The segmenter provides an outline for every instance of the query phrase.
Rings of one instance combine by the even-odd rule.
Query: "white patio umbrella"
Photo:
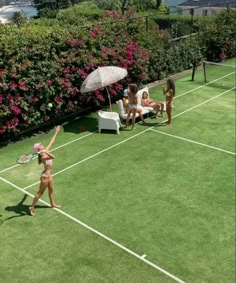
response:
[[[103,87],[107,87],[106,88],[108,95],[110,107],[110,109],[112,112],[111,99],[107,86],[116,82],[124,78],[127,74],[127,70],[123,68],[112,66],[106,66],[104,67],[99,67],[87,76],[80,89],[81,92],[87,92],[95,90]]]

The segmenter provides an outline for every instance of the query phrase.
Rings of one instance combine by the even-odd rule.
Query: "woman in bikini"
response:
[[[134,129],[135,123],[136,113],[138,112],[141,119],[144,125],[146,125],[146,124],[143,118],[142,111],[141,109],[137,107],[138,100],[137,97],[138,88],[136,84],[129,84],[128,87],[128,101],[127,114],[126,123],[126,127],[128,127],[129,120],[131,113],[132,115],[132,130]]]
[[[128,94],[128,90],[126,90],[128,89],[124,90],[123,99],[122,98],[123,102],[123,106],[125,110],[125,113],[128,113],[129,111],[129,103]],[[142,107],[137,106],[136,108],[136,112],[137,112],[140,118],[143,123],[143,125],[146,125],[146,121],[145,123],[142,113]]]
[[[175,84],[173,80],[172,79],[168,79],[167,82],[167,88],[166,90],[164,86],[162,86],[163,92],[166,98],[166,110],[168,118],[168,122],[167,120],[166,125],[170,125],[171,124],[172,116],[173,99],[175,95]]]
[[[44,165],[44,169],[41,175],[39,189],[34,198],[31,207],[29,208],[30,212],[30,213],[33,217],[35,214],[35,206],[40,197],[42,196],[46,189],[47,188],[48,188],[49,196],[51,207],[58,208],[62,207],[61,206],[56,204],[54,200],[53,184],[52,169],[52,160],[55,158],[49,151],[56,138],[57,135],[61,128],[62,127],[58,126],[55,128],[55,132],[48,145],[48,146],[44,147],[41,143],[35,143],[33,147],[34,151],[38,153],[38,163]]]
[[[141,104],[143,106],[152,107],[156,112],[156,118],[161,117],[163,117],[163,113],[164,105],[162,102],[156,102],[153,100],[148,98],[148,94],[145,90],[142,95]],[[159,110],[160,110],[160,114],[158,115]]]

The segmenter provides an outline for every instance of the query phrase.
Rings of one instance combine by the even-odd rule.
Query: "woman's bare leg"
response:
[[[132,129],[134,129],[135,125],[136,113],[136,109],[134,109],[136,108],[132,109],[132,116],[133,114],[132,119]]]
[[[165,104],[161,103],[161,110],[160,115],[163,116],[164,105]]]
[[[140,118],[144,125],[146,125],[146,122],[145,122],[143,117],[142,110],[138,110],[138,113]]]
[[[56,204],[54,198],[53,182],[53,180],[51,179],[48,184],[48,190],[49,190],[48,192],[51,206],[55,208],[60,208],[61,206]]]
[[[172,109],[171,105],[167,105],[166,112],[167,112],[168,120],[166,123],[168,125],[172,124],[171,123],[171,118],[172,120],[171,114],[171,110],[172,112],[171,107]]]
[[[43,194],[47,187],[47,182],[45,182],[41,181],[40,185],[39,190],[36,194],[33,200],[31,207],[29,208],[30,212],[30,213],[33,217],[35,213],[34,208],[35,210],[35,206],[39,199]]]
[[[127,115],[126,122],[126,129],[128,127],[130,115],[131,112],[129,108]]]
[[[159,104],[156,104],[155,108],[156,112],[156,118],[158,118],[158,113],[160,109],[160,108]]]

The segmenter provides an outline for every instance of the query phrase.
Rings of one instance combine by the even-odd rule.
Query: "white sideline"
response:
[[[197,90],[209,85],[210,84],[215,82],[226,77],[236,73],[236,71],[235,71],[231,73],[230,73],[219,78],[205,84],[198,87],[194,89],[179,95],[173,98],[176,99],[191,92],[195,90]]]
[[[233,72],[217,79],[207,83],[203,85],[186,92],[175,97],[174,98],[174,99],[178,99],[178,98],[183,96],[194,91],[204,87],[205,86],[206,86],[221,79],[226,77],[235,73],[236,72]],[[50,151],[51,152],[67,145],[77,141],[92,134],[96,132],[97,131],[90,133],[87,135],[76,139],[72,141],[62,145]],[[18,164],[14,165],[10,167],[6,168],[2,170],[0,170],[0,174],[16,167],[20,165],[21,164]]]
[[[165,135],[178,139],[186,141],[192,143],[200,145],[204,147],[206,147],[216,150],[221,151],[227,153],[231,155],[236,155],[236,153],[234,152],[229,151],[219,148],[212,146],[202,143],[192,140],[178,136],[170,134],[154,129],[149,129],[152,131]]]
[[[96,131],[83,136],[71,141],[57,147],[49,151],[52,152],[63,147],[75,142],[82,139],[95,133]],[[0,170],[0,173],[2,173],[14,168],[19,166],[22,164],[16,164],[12,166],[2,170]]]
[[[177,114],[172,117],[173,118],[177,117],[187,112],[200,106],[206,103],[219,97],[235,89],[236,89],[236,87],[234,87],[224,92],[212,97],[209,99],[205,101],[190,108],[182,112]]]
[[[55,210],[65,216],[84,227],[85,228],[96,234],[106,240],[130,254],[147,264],[151,266],[155,269],[163,273],[177,282],[181,283],[185,283],[185,282],[167,271],[152,262],[148,260],[143,256],[141,256],[136,253],[128,248],[127,248],[114,240],[88,225],[76,218],[63,211],[62,210],[57,208],[52,208]],[[0,180],[1,180],[6,183],[17,189],[25,194],[29,195],[30,197],[34,198],[34,195],[33,195],[16,185],[5,179],[1,177],[0,176]],[[39,201],[46,205],[50,207],[50,204],[40,199],[39,200]]]
[[[96,153],[90,156],[71,165],[53,174],[53,176],[55,176],[68,170],[82,163],[107,151],[136,137],[142,134],[155,128],[157,126],[153,126],[149,128],[132,136],[107,148]],[[173,116],[172,118],[175,118],[185,113],[202,105],[225,94],[226,93],[231,91],[236,88],[235,87],[231,89],[217,95],[207,100],[188,109],[180,113]],[[24,187],[24,191],[25,190],[34,186],[40,183],[40,181],[38,181],[28,186]],[[161,122],[164,123],[165,121]],[[222,151],[224,151],[223,148]]]

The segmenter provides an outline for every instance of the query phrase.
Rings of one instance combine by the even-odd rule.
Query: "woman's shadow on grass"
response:
[[[30,215],[29,208],[30,207],[29,205],[25,205],[24,203],[27,198],[27,196],[29,195],[25,194],[22,199],[19,203],[13,206],[9,206],[5,207],[5,210],[9,212],[13,212],[16,214],[4,219],[1,219],[0,224],[1,224],[6,221],[9,220],[16,218],[25,216],[29,216]],[[49,208],[49,206],[44,206],[36,205],[35,208]]]

